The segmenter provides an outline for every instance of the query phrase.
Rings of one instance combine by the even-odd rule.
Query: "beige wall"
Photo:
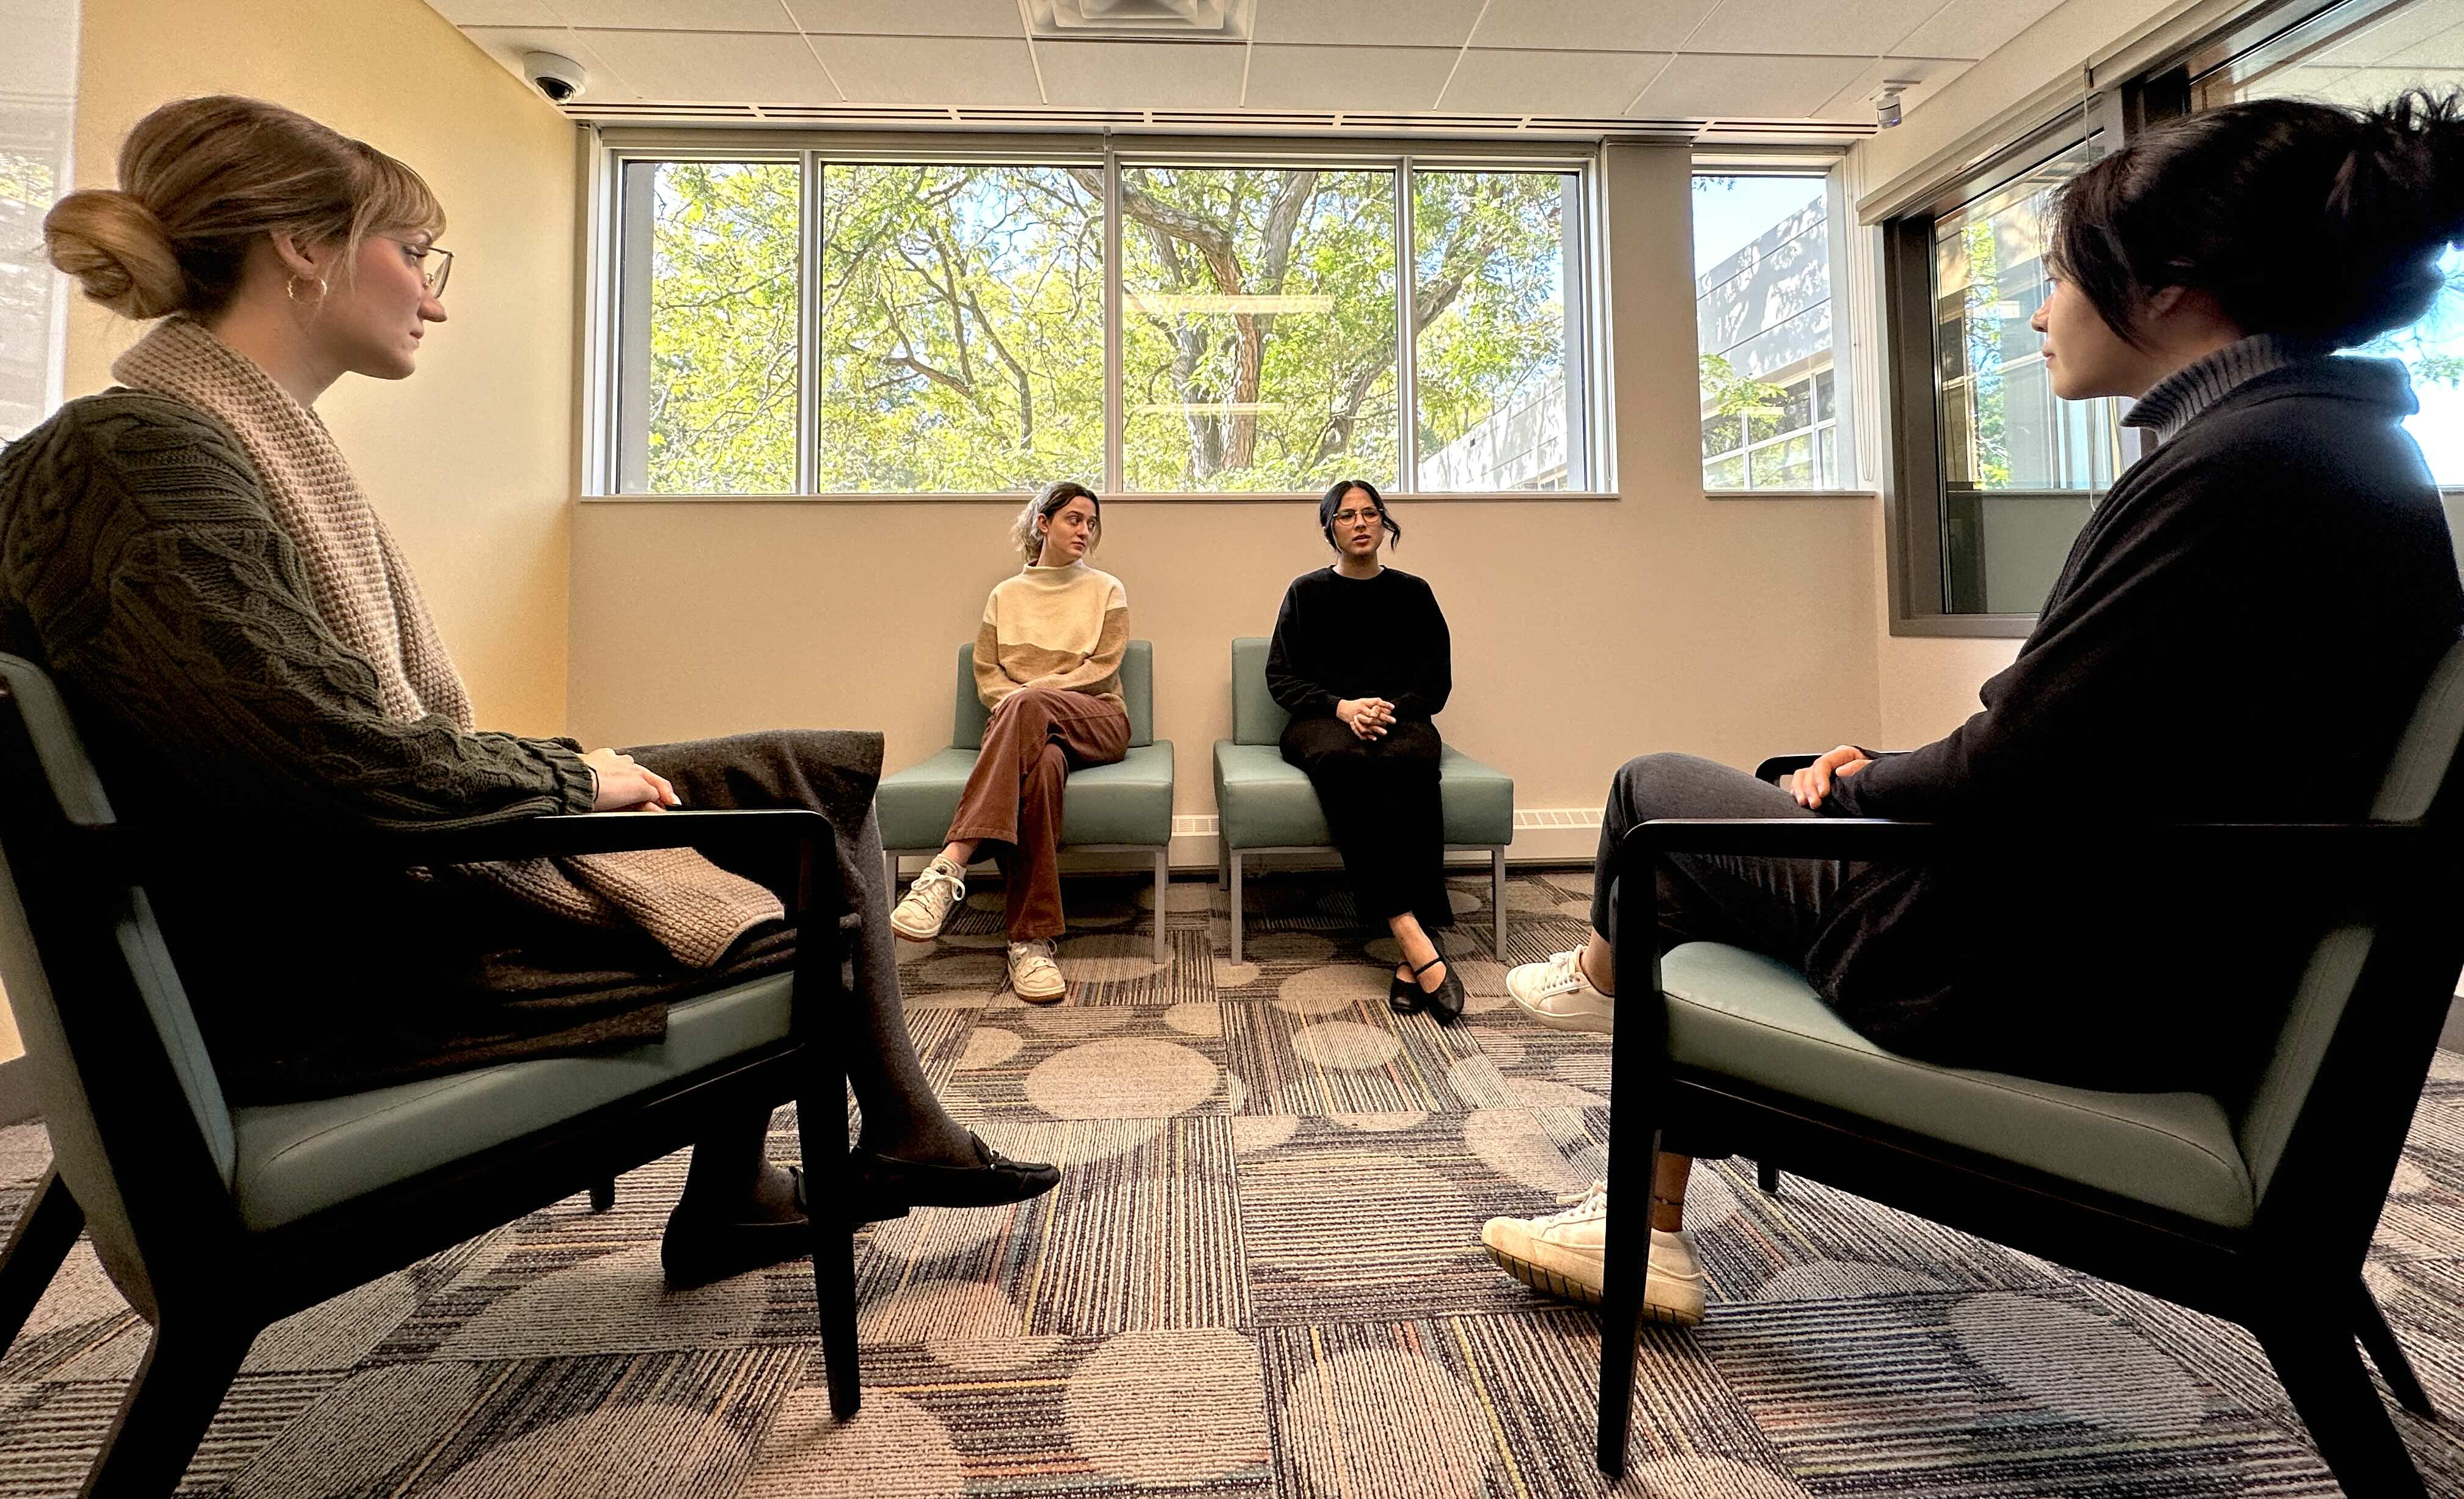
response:
[[[421,0],[184,0],[174,17],[161,0],[83,0],[77,111],[77,186],[112,186],[120,140],[143,114],[173,97],[238,92],[290,105],[412,164],[443,198],[452,224],[442,241],[459,256],[448,296],[451,320],[429,338],[419,374],[407,384],[346,379],[318,407],[410,557],[486,726],[533,733],[562,732],[566,707],[569,502],[577,488],[574,452],[576,128],[478,51]],[[66,391],[74,397],[110,385],[109,364],[140,330],[80,300],[68,322]],[[21,1051],[13,1020],[0,1002],[0,1061]]]
[[[568,516],[577,482],[573,457],[576,128],[467,41],[422,0],[184,0],[174,19],[160,0],[84,0],[77,143],[78,187],[111,186],[120,140],[143,114],[170,98],[212,92],[247,93],[293,107],[412,164],[444,200],[451,224],[441,242],[458,254],[448,300],[451,320],[429,338],[419,373],[405,384],[345,379],[318,407],[410,558],[487,727],[559,733],[565,717]],[[76,396],[110,385],[109,364],[139,330],[81,300],[70,319],[66,390]]]
[[[1874,500],[1705,500],[1700,479],[1686,150],[1655,145],[1612,147],[1607,169],[1619,501],[1396,502],[1408,537],[1397,562],[1433,582],[1453,628],[1457,694],[1440,725],[1450,740],[1513,773],[1522,807],[1597,807],[1613,768],[1638,751],[1679,748],[1749,765],[1762,754],[1878,732]],[[972,632],[986,588],[1017,565],[1001,540],[1012,512],[974,503],[676,503],[629,501],[581,505],[574,523],[571,705],[583,738],[633,744],[782,724],[881,727],[893,768],[947,743],[954,650]],[[1158,736],[1177,741],[1179,810],[1211,812],[1210,744],[1229,732],[1228,638],[1267,632],[1287,580],[1329,560],[1310,507],[1235,502],[1113,503],[1099,562],[1127,584],[1135,633],[1156,642]]]

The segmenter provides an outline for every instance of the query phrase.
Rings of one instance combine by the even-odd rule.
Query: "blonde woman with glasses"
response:
[[[429,329],[446,322],[442,207],[406,165],[292,111],[248,98],[209,97],[166,103],[136,125],[120,152],[117,187],[69,193],[44,223],[49,257],[97,303],[152,327],[113,365],[119,387],[71,403],[0,454],[0,649],[43,664],[73,701],[127,822],[205,857],[157,889],[157,906],[227,1093],[250,1103],[326,1096],[488,1064],[656,1041],[671,1001],[788,966],[795,951],[780,893],[792,871],[717,866],[686,849],[457,868],[419,879],[316,867],[295,851],[314,832],[476,827],[528,817],[693,805],[797,805],[822,810],[838,832],[844,900],[866,920],[853,960],[867,1040],[847,1053],[864,1116],[857,1213],[1013,1201],[1049,1189],[1056,1171],[1002,1157],[945,1114],[920,1071],[904,1026],[869,803],[881,753],[878,735],[798,731],[622,751],[482,730],[408,564],[314,408],[343,377],[408,378]],[[808,1244],[801,1173],[764,1164],[766,1115],[753,1115],[699,1144],[662,1248],[670,1281],[695,1284],[802,1254]]]

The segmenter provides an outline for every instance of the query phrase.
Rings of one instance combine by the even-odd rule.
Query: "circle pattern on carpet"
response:
[[[1169,1117],[1199,1106],[1213,1096],[1218,1087],[1218,1067],[1198,1051],[1176,1043],[1148,1038],[1115,1038],[1080,1044],[1047,1058],[1030,1069],[1022,1087],[1028,1101],[1050,1115],[1062,1119],[1130,1119]]]

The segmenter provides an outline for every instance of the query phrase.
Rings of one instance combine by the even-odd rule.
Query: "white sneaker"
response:
[[[1607,1033],[1614,1031],[1614,998],[1599,991],[1581,971],[1578,949],[1555,954],[1544,961],[1518,965],[1509,971],[1505,981],[1511,1000],[1530,1018],[1555,1028]]]
[[[1011,987],[1021,1000],[1033,1003],[1052,1003],[1066,996],[1067,984],[1054,958],[1055,944],[1050,938],[1026,941],[1012,941],[1007,944],[1007,968]]]
[[[936,938],[966,893],[962,869],[936,855],[891,915],[891,923],[897,936],[913,941],[929,941]]]
[[[1484,1224],[1481,1237],[1493,1261],[1513,1277],[1542,1291],[1595,1306],[1603,1302],[1607,1199],[1604,1183],[1595,1182],[1591,1191],[1559,1199],[1570,1205],[1560,1212],[1532,1219],[1492,1218]],[[1705,1313],[1703,1276],[1689,1239],[1683,1233],[1651,1229],[1643,1313],[1654,1320],[1684,1327],[1701,1323]]]

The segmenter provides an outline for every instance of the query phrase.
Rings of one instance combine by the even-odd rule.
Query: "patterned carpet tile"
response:
[[[49,1380],[24,1384],[0,1383],[0,1499],[54,1499],[78,1490],[126,1397],[124,1378],[99,1380]],[[344,1378],[337,1373],[242,1374],[232,1384],[190,1463],[179,1491],[184,1495],[221,1494],[231,1477]]]
[[[2311,1451],[2268,1412],[2248,1409],[2123,1320],[2070,1287],[2048,1287],[2033,1292],[1991,1291],[1746,1304],[1724,1308],[1700,1330],[1701,1347],[1802,1485],[1816,1494],[1927,1494],[2332,1495],[2339,1491]]]
[[[985,1011],[977,1017],[940,1094],[952,1114],[969,1124],[1039,1123],[1060,1120],[1158,1119],[1185,1113],[1229,1113],[1235,1106],[1227,1091],[1220,1015],[1212,1002],[1156,1007],[1120,1005],[1031,1007]]]
[[[1473,1041],[1457,1026],[1439,1026],[1425,1012],[1398,1017],[1387,1004],[1388,975],[1357,963],[1305,971],[1287,982],[1280,997],[1267,1003],[1229,1003],[1222,1006],[1222,1047],[1243,1114],[1274,1115],[1463,1110],[1467,1104],[1456,1073],[1481,1065]]]
[[[869,1229],[858,1261],[858,1290],[868,1342],[906,1343],[956,1337],[977,1342],[1245,1325],[1251,1320],[1228,1118],[1185,1117],[1006,1125],[1005,1147],[1066,1165],[1062,1184],[1028,1203],[995,1209],[923,1209]]]
[[[959,1333],[904,1345],[868,1346],[863,1412],[853,1423],[833,1422],[818,1361],[783,1401],[737,1494],[741,1499],[951,1499],[969,1494],[1262,1499],[1274,1492],[1258,1349],[1240,1332],[1218,1328],[1121,1333],[1111,1336],[974,1340]]]

